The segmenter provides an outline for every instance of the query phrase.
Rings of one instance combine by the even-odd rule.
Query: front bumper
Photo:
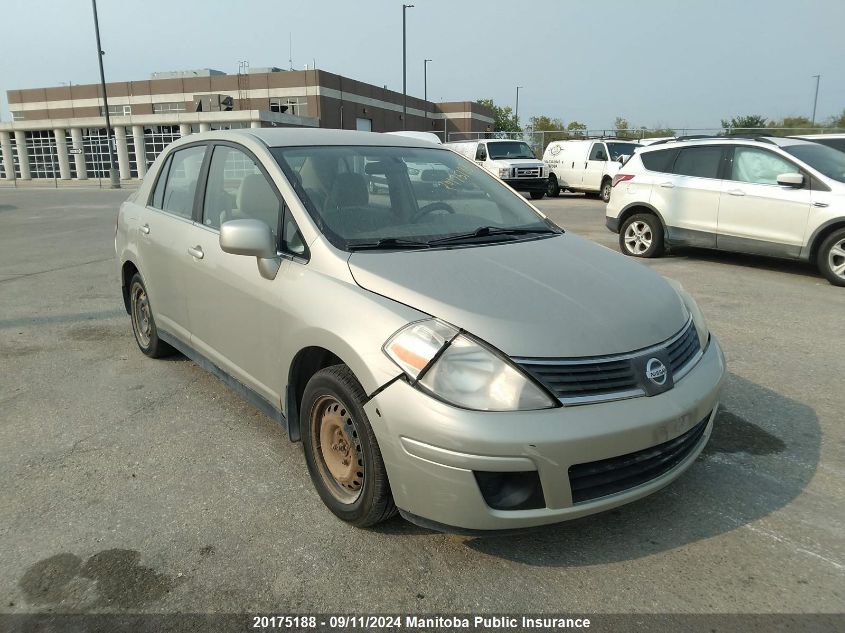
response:
[[[548,178],[517,178],[515,179],[503,179],[503,182],[518,192],[546,192],[548,187]]]
[[[606,219],[606,226],[610,231],[619,234],[619,227],[620,223],[619,218],[607,216]]]
[[[377,436],[396,504],[406,516],[423,518],[427,524],[469,530],[503,530],[536,526],[572,519],[609,509],[648,495],[673,481],[692,464],[709,438],[725,371],[724,356],[714,338],[699,362],[673,389],[657,396],[528,412],[483,412],[462,410],[436,400],[398,379],[364,406]],[[684,434],[706,417],[707,421],[703,436],[680,463],[656,478],[626,490],[588,501],[573,503],[568,473],[570,466],[603,460],[653,447]],[[487,506],[473,471],[497,472],[538,471],[545,501],[545,508],[522,510],[497,510]]]

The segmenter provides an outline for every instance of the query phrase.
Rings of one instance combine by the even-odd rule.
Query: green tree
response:
[[[566,128],[573,137],[584,136],[587,129],[586,124],[577,121],[573,121],[568,124]]]
[[[564,131],[564,122],[560,119],[541,115],[530,118],[526,129],[535,136],[535,143],[541,155],[544,152],[547,145],[552,142],[567,139],[570,135]]]
[[[769,120],[768,127],[773,128],[771,134],[777,136],[785,136],[801,133],[815,127],[809,118],[802,116],[788,116],[779,121],[773,120]],[[782,130],[776,128],[786,128]]]
[[[830,127],[837,128],[845,130],[845,109],[837,116],[835,116],[830,119],[828,124]]]
[[[510,106],[501,107],[496,105],[492,99],[478,99],[477,103],[492,110],[494,115],[494,131],[499,132],[521,132],[522,130],[517,121]]]
[[[730,130],[734,133],[751,132],[755,132],[754,128],[765,128],[767,124],[766,118],[760,115],[753,115],[737,116],[727,120],[722,118],[721,123],[723,129]]]

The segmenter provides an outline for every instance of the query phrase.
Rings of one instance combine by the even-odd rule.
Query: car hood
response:
[[[568,233],[550,238],[444,250],[352,253],[347,263],[359,286],[444,320],[483,339],[510,356],[539,357],[572,357],[616,354],[640,349],[666,340],[681,329],[690,316],[676,291],[659,275],[640,263],[574,235]]]
[[[503,158],[501,159],[494,159],[493,162],[496,167],[535,167],[543,165],[543,161],[536,159],[509,159]]]

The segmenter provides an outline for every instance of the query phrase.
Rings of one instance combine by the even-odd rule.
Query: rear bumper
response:
[[[402,381],[396,381],[372,399],[365,407],[377,436],[396,503],[409,518],[445,529],[495,531],[537,526],[572,519],[616,507],[653,493],[681,475],[695,460],[709,438],[725,371],[724,356],[714,338],[696,367],[671,390],[657,396],[588,405],[524,412],[481,412],[458,409],[431,398]],[[658,476],[616,493],[575,503],[570,483],[570,467],[609,459],[655,447],[685,434],[703,422],[703,431],[676,464]],[[475,472],[531,472],[537,472],[546,506],[533,509],[505,510],[490,508],[481,491]]]
[[[611,217],[606,217],[606,226],[610,231],[615,233],[619,233],[619,225],[620,223],[619,218]]]
[[[515,190],[521,192],[546,192],[548,185],[548,178],[521,178],[519,179],[503,179],[503,182],[511,187]]]

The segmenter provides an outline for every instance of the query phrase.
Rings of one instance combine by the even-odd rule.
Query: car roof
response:
[[[712,137],[672,141],[656,144],[648,145],[639,150],[638,153],[645,153],[680,147],[733,144],[731,145],[749,145],[761,147],[783,147],[799,145],[812,145],[811,141],[796,138],[782,137],[759,136],[753,137],[726,136],[724,137]]]
[[[360,131],[317,128],[245,128],[243,129],[214,131],[190,135],[190,140],[247,140],[258,140],[269,147],[310,146],[356,146],[374,146],[434,148],[431,142],[405,136]]]
[[[811,140],[824,139],[841,139],[845,138],[845,134],[841,133],[833,133],[827,134],[822,133],[822,134],[799,135],[795,135],[790,138],[799,139]]]

